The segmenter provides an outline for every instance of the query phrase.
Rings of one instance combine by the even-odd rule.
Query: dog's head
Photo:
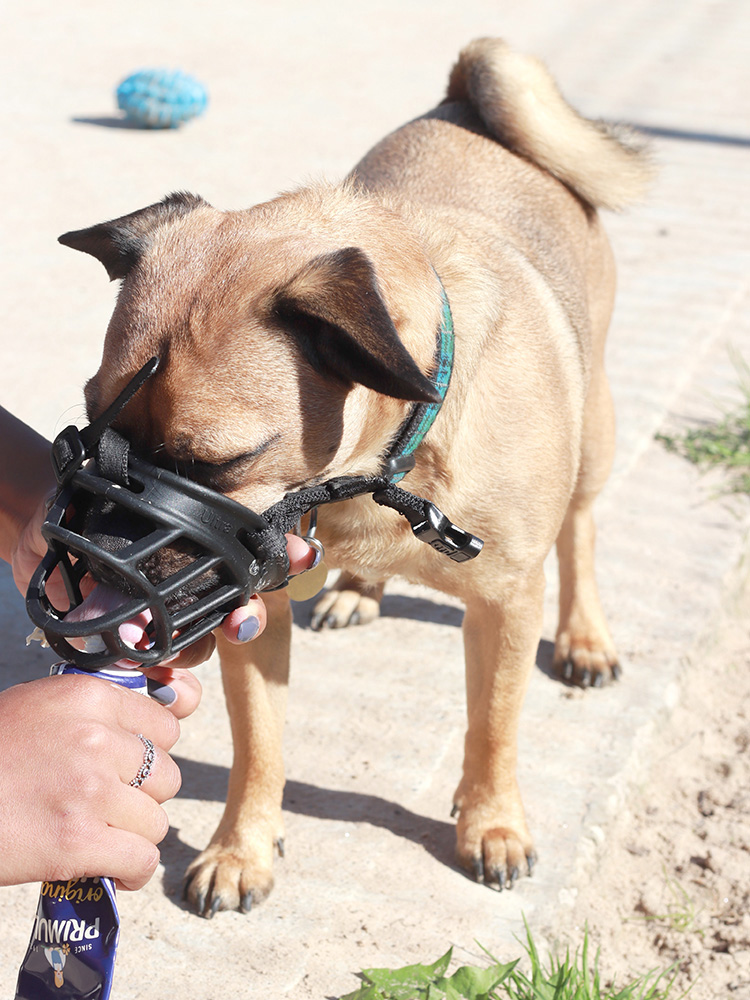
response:
[[[122,285],[106,336],[101,367],[85,388],[89,418],[96,421],[148,357],[159,357],[159,367],[116,418],[115,428],[137,456],[260,512],[291,491],[343,474],[367,475],[378,472],[382,458],[412,401],[438,401],[439,397],[425,373],[432,360],[441,304],[439,283],[423,250],[396,217],[349,190],[313,188],[243,212],[219,212],[196,196],[180,194],[128,216],[60,237],[62,243],[95,256]],[[94,501],[84,516],[84,534],[107,552],[140,540],[143,527],[137,519],[109,501]],[[151,554],[139,569],[156,584],[196,559],[192,545],[177,542]],[[210,571],[182,589],[172,600],[190,605],[217,584]],[[106,582],[106,568],[91,562],[91,571]]]

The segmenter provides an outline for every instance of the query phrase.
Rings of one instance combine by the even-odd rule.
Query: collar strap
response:
[[[397,433],[384,460],[383,473],[391,483],[398,483],[415,465],[414,453],[432,426],[445,398],[449,385],[453,368],[454,354],[454,331],[452,315],[447,295],[438,276],[441,294],[441,322],[438,330],[435,357],[435,373],[432,377],[433,384],[440,396],[440,402],[415,404]]]

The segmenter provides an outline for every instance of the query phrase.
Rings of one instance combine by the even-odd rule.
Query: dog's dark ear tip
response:
[[[400,392],[393,391],[393,395],[415,403],[438,404],[442,403],[443,397],[438,390],[426,376],[414,366],[411,371],[400,372],[399,384]],[[396,390],[395,384],[392,389]]]
[[[432,403],[439,404],[443,402],[443,398],[437,389],[431,388],[430,391],[425,391],[422,401],[428,403]]]

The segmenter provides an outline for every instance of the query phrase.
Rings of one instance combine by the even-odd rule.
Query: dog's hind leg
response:
[[[367,624],[379,617],[384,586],[383,582],[372,584],[353,574],[342,572],[334,586],[320,597],[315,606],[311,620],[311,627],[315,630],[326,628],[339,628],[351,625]]]
[[[282,737],[286,706],[291,630],[291,613],[287,596],[281,592],[263,595],[269,615],[267,627],[260,637],[245,645],[231,645],[217,632],[223,680],[234,744],[234,758],[230,774],[227,801],[222,819],[209,845],[187,869],[184,896],[200,914],[210,917],[219,910],[239,908],[246,912],[269,893],[273,885],[272,865],[275,850],[283,852],[283,824],[281,808],[284,784]]]
[[[526,577],[509,581],[492,600],[474,599],[467,601],[464,623],[468,724],[466,737],[463,775],[454,798],[454,811],[459,813],[457,828],[457,854],[459,862],[480,881],[503,889],[532,867],[535,856],[516,779],[517,737],[519,716],[541,633],[544,583],[543,570],[540,566]]]
[[[602,685],[619,676],[620,670],[616,653],[600,603],[594,563],[595,527],[592,509],[594,500],[604,485],[610,470],[614,451],[614,415],[610,391],[602,363],[598,363],[593,371],[584,413],[581,463],[575,489],[557,540],[560,580],[560,614],[554,654],[554,668],[563,679],[584,687]]]

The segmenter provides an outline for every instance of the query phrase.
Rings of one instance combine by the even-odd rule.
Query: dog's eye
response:
[[[281,435],[277,433],[257,448],[220,462],[211,462],[195,459],[175,459],[169,460],[165,455],[160,456],[159,464],[199,484],[213,489],[219,492],[227,492],[241,484],[246,477],[249,465],[280,439]]]
[[[198,461],[175,461],[172,466],[172,471],[201,485],[209,487],[221,492],[229,488],[236,479],[238,470],[242,460],[238,458],[229,462],[217,464]]]

